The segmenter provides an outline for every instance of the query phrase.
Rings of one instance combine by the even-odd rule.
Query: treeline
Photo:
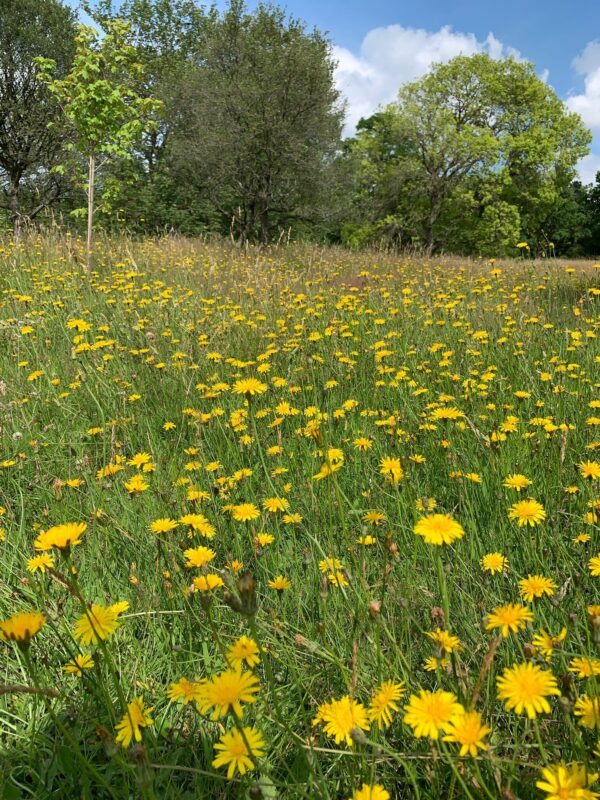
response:
[[[131,128],[118,147],[108,143],[95,153],[95,226],[142,235],[177,231],[189,235],[217,233],[242,244],[296,238],[475,255],[515,254],[517,244],[527,243],[529,254],[600,255],[600,173],[594,185],[584,186],[577,180],[576,163],[588,152],[592,136],[550,88],[537,77],[532,65],[514,59],[494,60],[485,55],[458,58],[435,67],[424,78],[399,88],[398,101],[360,121],[353,137],[343,138],[344,102],[335,83],[335,63],[328,37],[289,17],[278,6],[260,5],[250,13],[241,0],[232,0],[225,11],[198,6],[193,0],[99,0],[87,10],[100,34],[87,36],[86,47],[102,49],[103,33],[123,19],[128,46],[134,54],[122,76],[112,63],[106,74],[91,75],[109,88],[118,79],[120,103],[147,101],[145,123]],[[101,59],[81,60],[81,33],[74,12],[59,0],[0,0],[0,224],[18,234],[27,226],[84,226],[90,191],[76,108],[68,90],[76,67],[78,82],[91,64],[101,74]],[[86,110],[93,112],[94,95],[87,85]],[[50,65],[54,89],[42,67]]]

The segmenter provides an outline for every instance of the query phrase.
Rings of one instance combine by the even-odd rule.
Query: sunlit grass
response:
[[[48,239],[3,245],[0,254],[0,434],[1,621],[21,612],[42,612],[46,621],[36,633],[19,617],[4,630],[0,711],[3,756],[0,765],[4,797],[231,797],[342,798],[379,798],[534,798],[552,795],[538,783],[569,782],[567,800],[595,797],[585,770],[600,771],[597,749],[600,616],[598,585],[600,486],[599,270],[593,263],[475,262],[300,247],[240,252],[223,243],[100,241],[93,280],[82,277],[80,242]],[[526,663],[545,671],[516,714],[512,667]],[[545,700],[527,719],[534,688]],[[559,761],[581,764],[558,776]],[[509,679],[498,697],[497,677]]]

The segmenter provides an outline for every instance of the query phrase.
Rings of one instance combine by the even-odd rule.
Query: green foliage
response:
[[[366,210],[370,223],[393,214],[401,220],[402,239],[417,235],[426,247],[471,253],[506,253],[522,235],[541,247],[551,234],[547,227],[549,217],[574,177],[576,162],[587,153],[591,137],[578,116],[568,112],[553,90],[537,77],[532,65],[509,58],[497,61],[483,54],[457,57],[446,64],[435,66],[425,77],[400,89],[398,101],[360,125],[350,151],[358,166],[358,210]]]
[[[38,56],[53,57],[57,76],[64,76],[68,70],[73,55],[74,13],[57,0],[19,0],[17,14],[14,0],[0,0],[0,134],[0,209],[7,210],[17,236],[23,224],[34,219],[45,209],[68,191],[69,183],[57,168],[63,159],[67,135],[62,125],[47,126],[57,118],[59,111],[56,102],[38,76],[35,60]]]

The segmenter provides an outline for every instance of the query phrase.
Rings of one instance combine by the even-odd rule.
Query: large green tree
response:
[[[69,69],[74,51],[75,22],[74,13],[57,0],[0,0],[0,207],[7,210],[17,238],[25,222],[32,219],[58,199],[68,186],[67,178],[54,169],[63,160],[66,137],[64,126],[48,126],[60,113],[57,103],[38,76],[36,57],[51,57],[55,60],[57,76],[64,76]]]
[[[574,178],[576,162],[587,153],[591,137],[578,116],[569,112],[556,93],[535,74],[533,65],[510,58],[495,61],[485,54],[458,57],[445,64],[435,66],[426,76],[401,88],[397,101],[385,110],[385,127],[362,124],[352,150],[364,156],[359,162],[359,187],[368,186],[376,201],[367,223],[372,230],[382,218],[391,217],[407,228],[405,233],[429,248],[443,248],[469,252],[501,251],[524,235],[542,247],[552,234],[548,227],[561,194]],[[394,146],[391,157],[374,161],[373,152],[390,150],[390,141]]]
[[[219,215],[223,227],[230,230],[241,243],[253,237],[264,243],[271,239],[274,232],[296,222],[313,219],[326,183],[327,171],[339,144],[343,113],[334,81],[334,65],[329,41],[317,31],[307,31],[303,23],[287,17],[280,8],[261,4],[252,14],[247,12],[242,2],[234,0],[223,15],[213,22],[180,89],[178,125],[173,136],[173,155],[178,173],[183,181],[191,181]]]

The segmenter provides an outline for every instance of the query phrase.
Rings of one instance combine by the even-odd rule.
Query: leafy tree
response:
[[[121,20],[107,21],[103,37],[93,28],[80,25],[76,39],[76,50],[71,69],[64,78],[56,78],[56,64],[53,59],[43,58],[37,59],[41,77],[60,104],[73,130],[77,149],[86,157],[88,166],[87,193],[87,229],[86,270],[91,273],[92,241],[96,174],[98,157],[110,158],[127,156],[135,146],[150,115],[158,109],[158,102],[150,98],[141,98],[132,87],[141,74],[142,67],[129,40],[129,26]]]
[[[562,192],[574,179],[576,162],[587,152],[591,137],[578,116],[569,112],[553,90],[536,76],[533,66],[510,58],[497,61],[484,54],[457,57],[446,64],[435,66],[426,76],[400,89],[398,101],[385,110],[385,131],[378,125],[361,125],[354,148],[367,152],[367,164],[361,166],[361,183],[366,179],[371,191],[385,207],[379,219],[393,215],[408,224],[409,231],[427,247],[476,252],[489,247],[500,253],[510,245],[511,239],[526,235],[542,248],[550,235],[548,225]],[[372,158],[376,150],[384,157]]]
[[[17,12],[14,0],[0,0],[0,207],[8,210],[15,237],[19,237],[24,221],[33,219],[59,197],[67,187],[67,180],[52,168],[59,164],[64,154],[65,132],[60,126],[49,127],[49,123],[56,118],[59,111],[56,102],[37,75],[36,57],[54,57],[57,78],[63,76],[68,72],[74,50],[75,25],[73,12],[57,0],[19,0]]]
[[[300,21],[287,18],[281,9],[260,4],[253,14],[246,13],[243,3],[234,0],[222,17],[214,21],[181,88],[178,106],[182,109],[173,139],[173,154],[176,167],[183,180],[192,180],[199,191],[219,213],[224,230],[230,226],[240,242],[254,237],[266,244],[275,227],[313,219],[324,189],[327,171],[339,144],[342,116],[338,92],[334,83],[334,66],[329,42],[317,31],[308,32]]]

